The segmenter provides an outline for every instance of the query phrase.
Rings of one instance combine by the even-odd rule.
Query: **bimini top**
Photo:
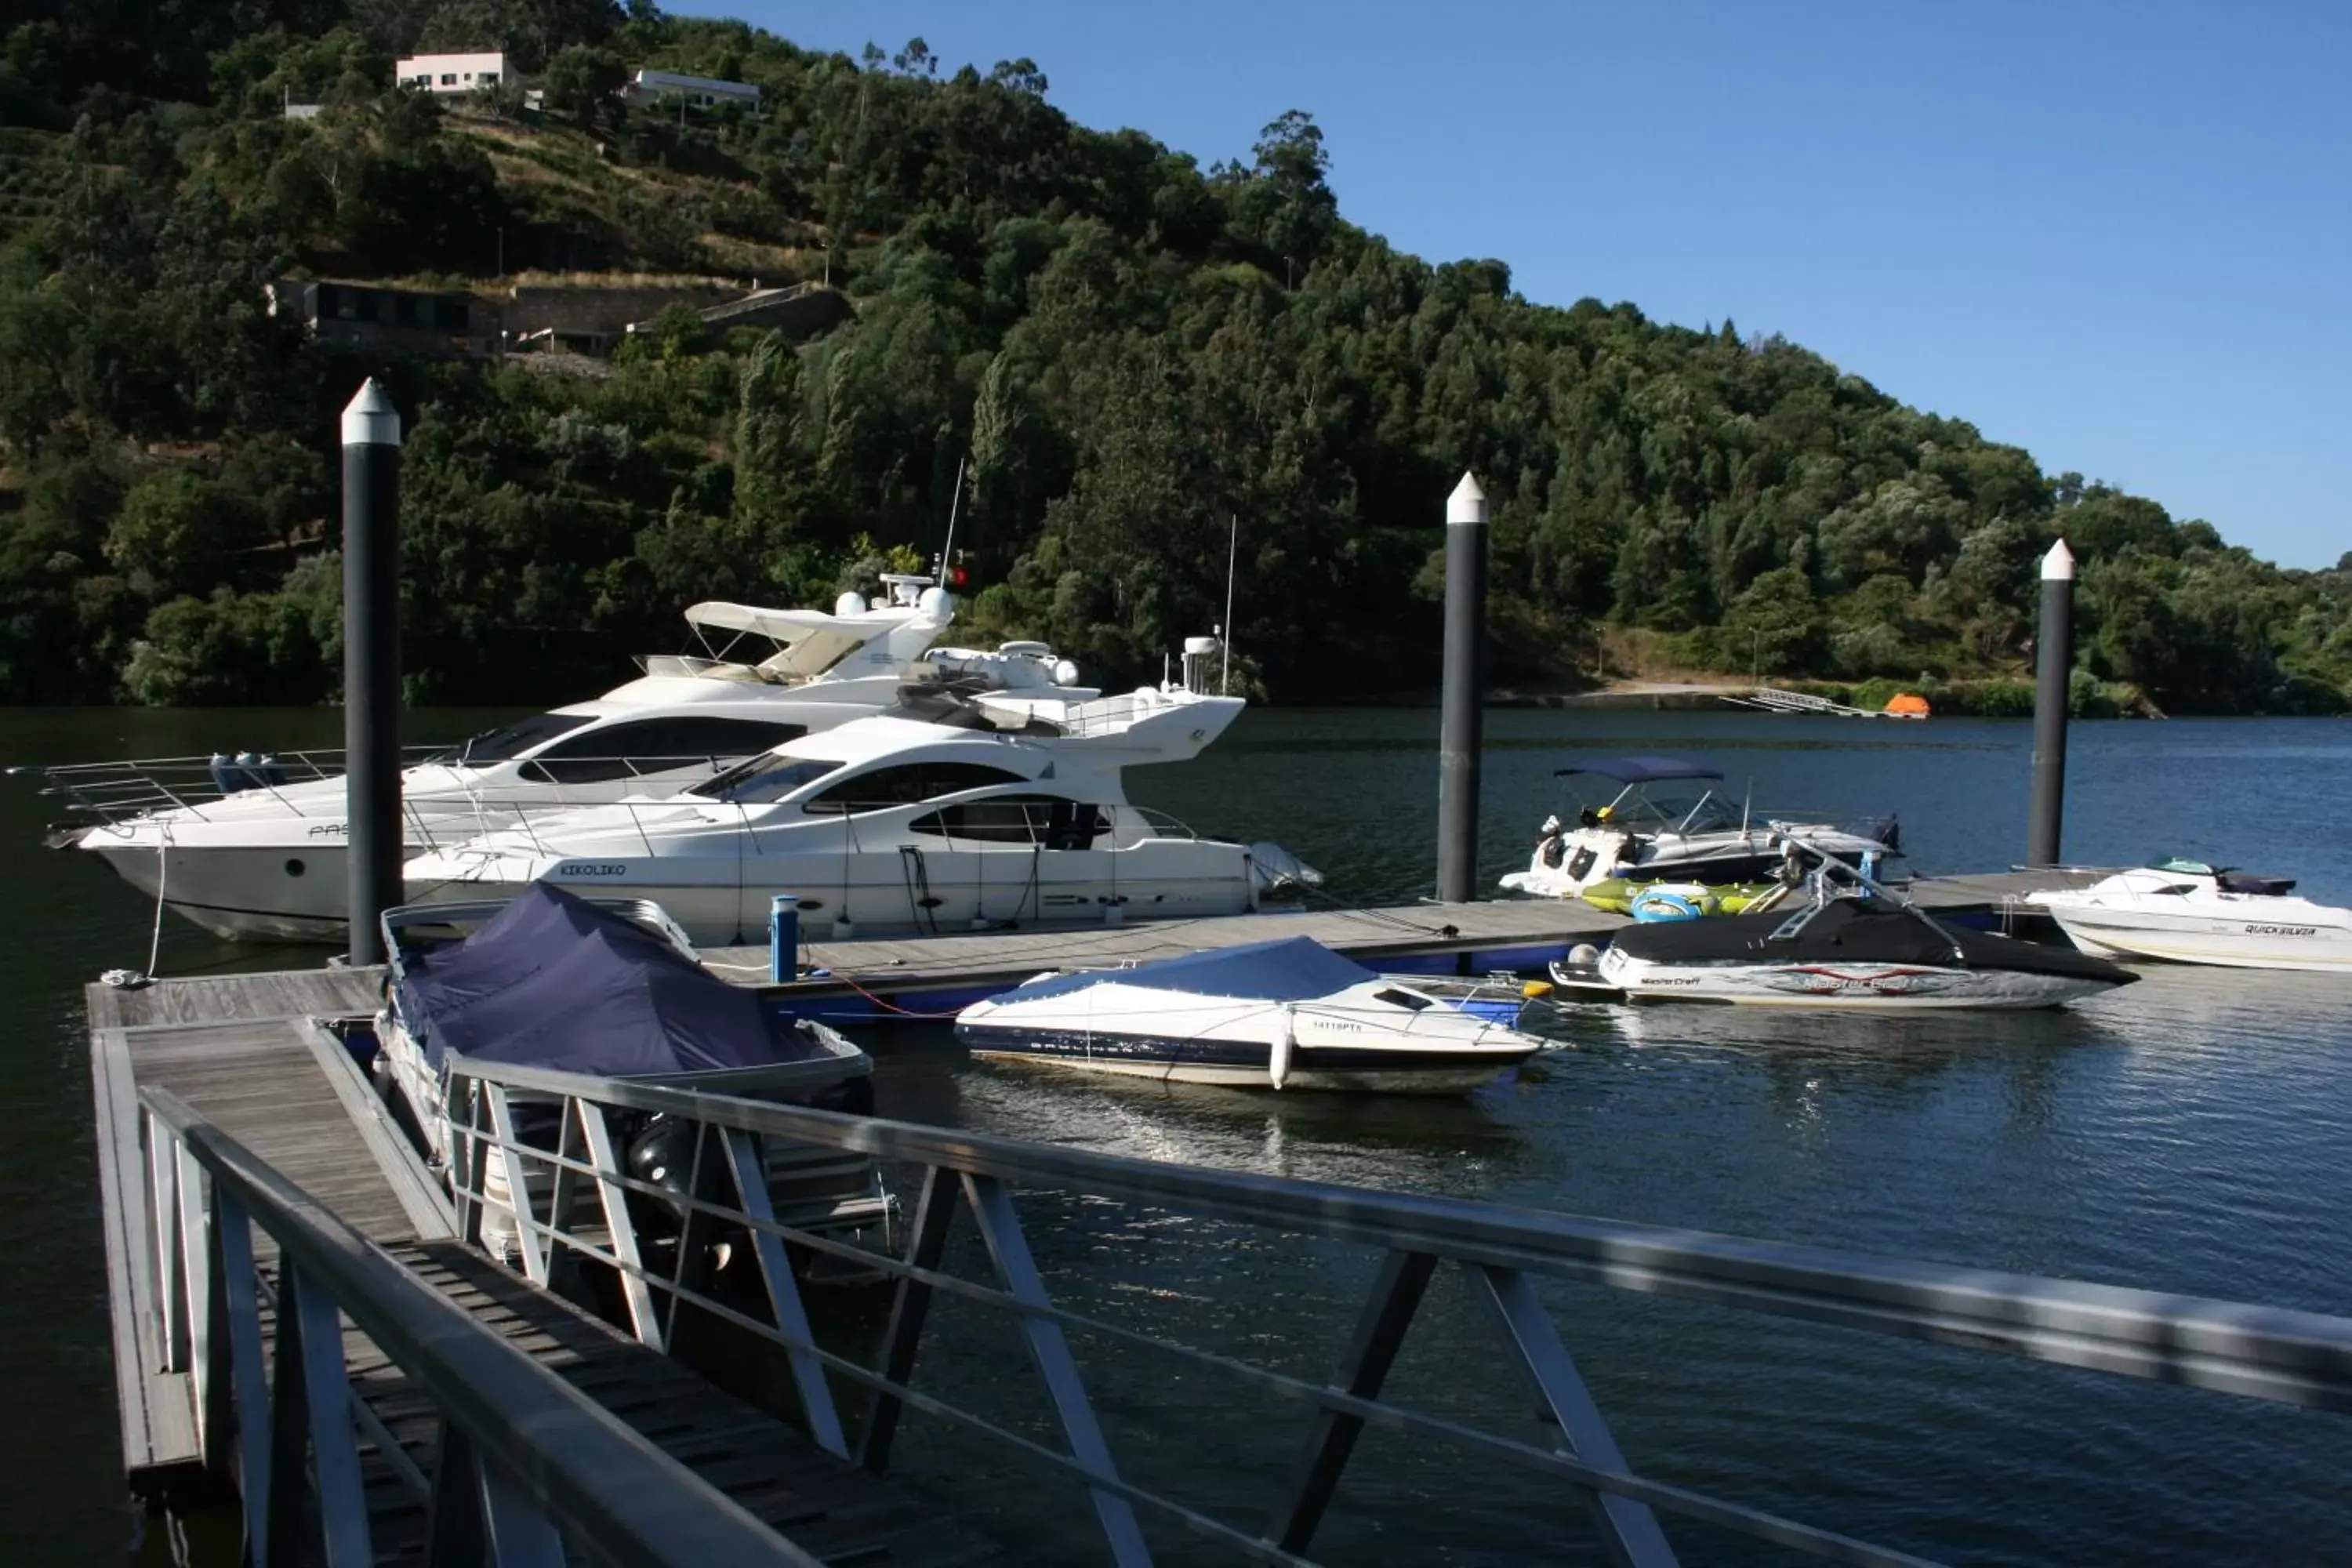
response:
[[[776,644],[781,650],[759,665],[770,674],[807,677],[824,673],[854,653],[917,618],[911,610],[891,608],[848,618],[819,610],[763,608],[720,602],[704,602],[688,607],[686,620],[698,631],[712,630],[760,636]]]
[[[1675,780],[1705,780],[1720,782],[1725,776],[1717,770],[1663,756],[1648,755],[1612,759],[1599,759],[1556,770],[1556,778],[1586,773],[1608,777],[1626,785]]]
[[[1000,1005],[1065,994],[1101,984],[1127,984],[1202,995],[1271,1001],[1301,1001],[1327,995],[1378,976],[1368,969],[1307,938],[1295,937],[1200,952],[1120,969],[1081,972],[1035,980],[993,998]]]
[[[747,990],[719,981],[645,929],[546,883],[533,883],[466,941],[406,959],[399,984],[402,1011],[432,1061],[449,1049],[489,1060],[614,1077],[762,1067],[811,1057],[812,1047]]]

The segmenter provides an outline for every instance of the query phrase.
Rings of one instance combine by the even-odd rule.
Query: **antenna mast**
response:
[[[1237,563],[1238,517],[1236,512],[1231,515],[1231,536],[1229,546],[1228,590],[1226,597],[1224,622],[1221,631],[1221,666],[1220,696],[1229,695],[1230,647],[1232,635],[1234,584]]]
[[[967,458],[960,458],[951,499],[950,515],[946,536],[938,564],[938,576],[942,586],[947,584],[952,563],[952,541],[958,519],[961,483],[965,471]]]

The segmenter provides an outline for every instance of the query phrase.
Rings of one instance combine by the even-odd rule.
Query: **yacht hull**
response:
[[[1256,909],[1256,885],[1244,850],[1201,842],[1160,842],[1139,850],[1000,854],[928,850],[847,855],[593,857],[532,861],[506,857],[475,869],[449,854],[411,864],[411,900],[425,904],[510,897],[533,880],[546,881],[584,897],[645,899],[657,902],[698,946],[765,942],[774,897],[797,894],[803,930],[817,936],[845,919],[858,935],[947,934],[1003,926],[1070,926],[1243,914]]]
[[[135,889],[216,936],[232,941],[337,942],[347,937],[349,892],[346,850],[341,841],[312,846],[206,847],[173,844],[159,851],[154,843],[138,843],[101,826],[85,833],[79,847],[92,851]]]

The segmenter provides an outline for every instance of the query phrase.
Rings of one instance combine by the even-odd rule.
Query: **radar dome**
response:
[[[866,612],[868,605],[865,597],[855,592],[845,592],[837,597],[834,610],[835,616],[845,617],[858,616]]]
[[[952,612],[952,596],[943,588],[932,586],[923,589],[917,601],[919,610],[929,617],[945,621]]]
[[[1055,684],[1063,686],[1076,686],[1080,677],[1079,668],[1074,661],[1065,658],[1055,662],[1052,668],[1052,676]]]

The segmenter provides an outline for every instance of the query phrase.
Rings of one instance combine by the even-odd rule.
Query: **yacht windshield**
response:
[[[733,804],[770,804],[840,768],[843,764],[827,761],[790,758],[769,753],[750,758],[693,787],[688,794]]]
[[[593,716],[554,713],[544,713],[481,732],[428,759],[430,763],[452,765],[479,765],[510,760],[527,751],[590,722]]]

